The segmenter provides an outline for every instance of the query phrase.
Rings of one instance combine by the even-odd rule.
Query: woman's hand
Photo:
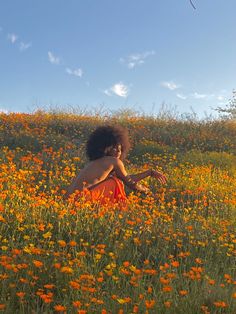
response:
[[[161,184],[165,184],[167,183],[167,179],[165,175],[160,172],[155,170],[151,170],[151,177],[153,177],[158,180]]]
[[[136,184],[136,187],[137,191],[147,194],[150,192],[150,189],[145,186],[140,184]]]

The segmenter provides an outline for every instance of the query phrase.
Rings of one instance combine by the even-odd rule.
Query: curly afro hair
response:
[[[100,126],[95,129],[91,134],[87,142],[86,147],[86,153],[90,161],[98,159],[107,155],[106,150],[117,145],[120,144],[122,152],[121,155],[121,159],[125,158],[130,148],[128,133],[127,129],[124,128],[118,125],[108,125],[104,126]]]

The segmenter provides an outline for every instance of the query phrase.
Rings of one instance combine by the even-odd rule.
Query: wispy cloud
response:
[[[177,97],[183,100],[186,100],[187,98],[187,96],[179,93],[175,95],[177,96]]]
[[[109,96],[116,95],[120,97],[126,98],[128,95],[129,91],[127,86],[121,82],[114,84],[113,86],[108,89],[104,90],[104,93]]]
[[[16,46],[18,46],[20,51],[24,51],[31,47],[32,45],[32,43],[30,42],[26,43],[22,41]],[[15,44],[19,39],[18,35],[17,35],[14,33],[8,33],[7,35],[7,39],[13,44]],[[0,26],[0,31],[1,33],[2,29]]]
[[[20,51],[24,51],[30,48],[32,45],[29,41],[29,43],[20,42],[20,46],[19,47]]]
[[[4,31],[3,30],[3,29],[0,25],[0,32]]]
[[[191,95],[196,99],[204,99],[209,97],[210,95],[205,94],[201,94],[197,92],[195,92]]]
[[[142,53],[138,53],[132,54],[124,58],[120,58],[120,62],[125,64],[129,69],[133,69],[134,68],[137,66],[141,65],[145,63],[145,59],[146,59],[150,56],[155,54],[155,51],[151,50],[153,51],[147,51]]]
[[[188,98],[192,98],[200,100],[210,100],[214,99],[218,101],[223,102],[227,100],[225,94],[224,96],[224,92],[220,93],[215,93],[217,94],[211,93],[202,93],[194,91],[196,92],[192,93],[191,93],[187,95],[182,93],[177,93],[176,96],[181,99],[184,100],[186,100]]]
[[[176,84],[175,82],[171,81],[165,81],[161,83],[162,86],[169,89],[170,90],[175,90],[181,87],[181,86]]]
[[[217,98],[218,101],[225,101],[226,99],[226,97],[222,95],[218,95]]]
[[[216,96],[217,102],[218,100],[220,105],[225,104],[229,102],[231,92],[228,91],[224,89],[221,89],[217,94]]]
[[[73,75],[78,77],[82,77],[83,73],[82,69],[80,68],[72,70],[73,69],[67,68],[66,67],[66,71],[69,75]]]
[[[55,64],[59,64],[60,62],[60,58],[55,56],[51,51],[48,51],[48,58],[50,63]]]
[[[8,34],[7,37],[9,41],[13,44],[17,41],[18,37],[16,34],[12,33],[10,34]]]

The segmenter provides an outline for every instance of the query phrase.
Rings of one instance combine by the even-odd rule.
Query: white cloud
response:
[[[121,82],[114,84],[111,88],[104,90],[104,93],[109,96],[112,96],[114,94],[120,97],[126,98],[128,95],[128,91],[129,93],[128,87]]]
[[[181,99],[184,100],[188,99],[186,98],[188,97],[182,94],[179,94],[179,92],[176,96]]]
[[[10,35],[9,33],[7,37],[9,41],[13,44],[17,41],[18,37],[16,34],[12,33]]]
[[[217,100],[222,101],[226,100],[225,99],[225,96],[222,95],[218,95],[217,98]]]
[[[20,51],[24,51],[31,47],[32,45],[33,44],[29,43],[20,42],[20,48],[19,46],[20,50]]]
[[[150,56],[155,54],[155,51],[147,51],[143,53],[138,53],[132,54],[125,58],[120,58],[120,62],[126,64],[129,69],[132,69],[137,66],[145,63],[145,59],[149,57]]]
[[[224,89],[223,89],[219,91],[216,96],[216,99],[222,103],[220,104],[224,103],[228,103],[230,96],[228,95],[230,95],[229,91],[228,91]]]
[[[83,73],[82,69],[80,68],[72,70],[73,69],[67,68],[66,67],[66,71],[69,75],[73,75],[78,77],[82,77]]]
[[[50,50],[48,53],[48,58],[50,63],[55,64],[59,64],[60,62],[60,58],[55,56]]]
[[[161,83],[162,86],[169,89],[170,90],[174,90],[180,88],[180,85],[178,85],[172,81],[165,81]]]
[[[206,94],[201,94],[197,92],[196,91],[193,95],[194,98],[197,99],[204,99],[208,97],[208,95]]]

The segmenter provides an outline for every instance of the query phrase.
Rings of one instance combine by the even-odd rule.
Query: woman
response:
[[[151,169],[135,174],[128,175],[122,160],[126,156],[130,146],[127,130],[120,126],[114,126],[108,125],[98,127],[90,136],[86,145],[86,152],[89,162],[79,173],[68,188],[67,191],[66,197],[68,197],[76,191],[84,191],[88,195],[90,195],[93,200],[102,202],[103,203],[108,201],[116,203],[117,202],[126,200],[126,196],[124,186],[125,185],[132,190],[148,193],[149,189],[138,182],[149,176],[156,178],[160,183],[165,184],[166,182],[166,177],[161,172]]]

